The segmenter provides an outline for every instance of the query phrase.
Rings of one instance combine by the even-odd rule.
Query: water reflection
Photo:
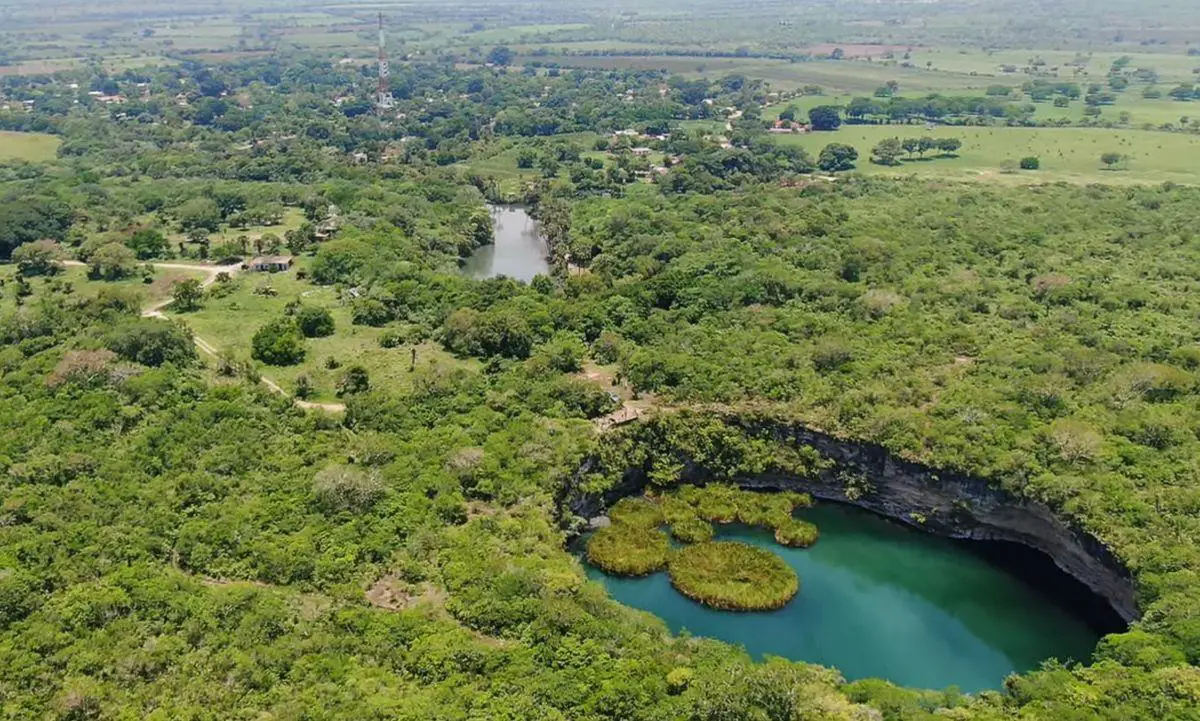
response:
[[[484,279],[503,275],[527,283],[539,274],[549,274],[548,247],[539,232],[537,224],[522,206],[489,206],[494,226],[494,242],[475,251],[465,262],[463,272],[471,278]]]

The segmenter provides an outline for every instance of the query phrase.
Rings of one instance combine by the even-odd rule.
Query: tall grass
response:
[[[757,611],[774,610],[782,607],[795,596],[799,589],[799,577],[781,558],[774,554],[747,544],[735,542],[708,542],[683,547],[671,553],[668,563],[668,570],[673,587],[685,596],[712,608],[736,611]]]

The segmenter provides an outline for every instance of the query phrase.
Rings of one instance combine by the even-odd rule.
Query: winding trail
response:
[[[221,266],[164,262],[149,262],[145,264],[159,270],[177,270],[202,273],[206,276],[201,283],[201,288],[207,288],[216,282],[217,278],[223,273],[233,277],[242,271],[241,263],[235,263]],[[173,303],[171,296],[154,302],[142,309],[141,317],[165,320],[170,319],[163,311]],[[293,403],[299,408],[336,413],[344,413],[346,409],[343,403],[320,403],[293,399]],[[193,340],[198,349],[215,359],[220,356],[217,347],[193,332]],[[261,383],[274,393],[287,397],[292,396],[276,382],[265,376],[260,376]],[[68,260],[62,261],[64,265],[74,267],[87,267],[87,264],[79,261]]]

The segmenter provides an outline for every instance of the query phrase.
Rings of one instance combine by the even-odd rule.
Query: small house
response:
[[[249,266],[250,270],[257,272],[284,272],[291,268],[294,261],[293,256],[259,256],[250,261]]]
[[[647,147],[636,147],[631,150],[632,154],[637,157],[643,157],[648,156],[652,153],[652,149]]]

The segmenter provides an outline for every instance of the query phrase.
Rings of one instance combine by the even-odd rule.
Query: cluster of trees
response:
[[[844,109],[847,122],[856,123],[881,124],[922,122],[941,123],[963,123],[973,119],[1022,121],[1034,113],[1034,107],[1012,102],[1006,98],[993,96],[950,96],[938,94],[931,94],[922,98],[901,97],[877,98],[857,97],[852,99]]]
[[[872,148],[871,161],[883,165],[894,166],[900,164],[901,156],[905,155],[910,161],[915,155],[921,158],[925,158],[926,154],[935,150],[944,156],[954,156],[962,146],[962,140],[953,137],[938,138],[927,136],[901,138],[896,137],[882,140]]]

